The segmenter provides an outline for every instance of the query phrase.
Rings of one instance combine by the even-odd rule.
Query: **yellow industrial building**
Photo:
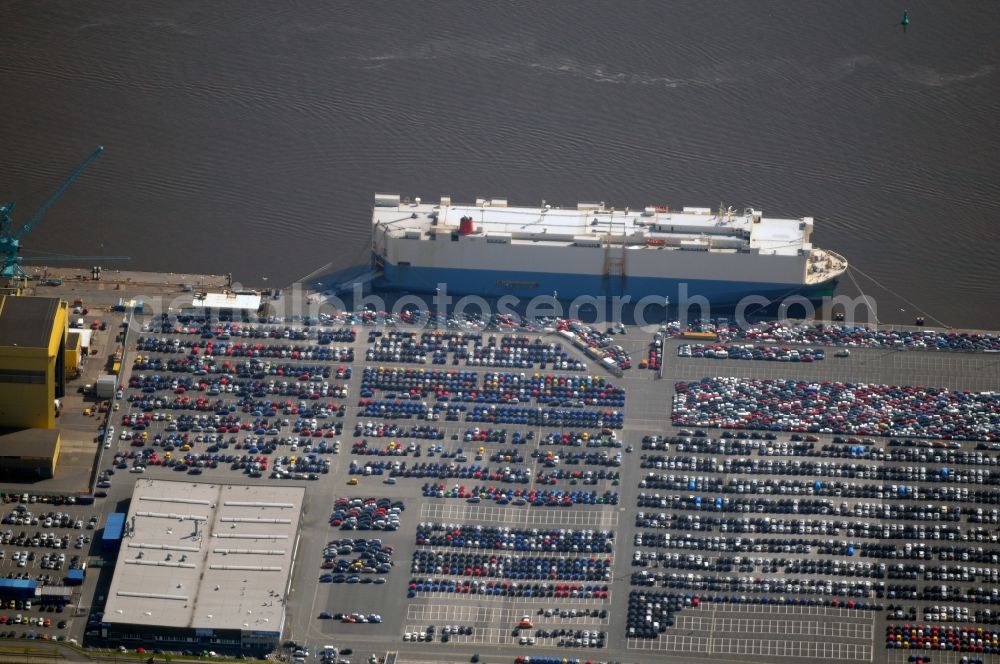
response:
[[[0,427],[51,429],[55,427],[55,400],[64,396],[66,343],[68,324],[68,303],[55,298],[2,296],[0,300]]]
[[[27,479],[46,479],[54,476],[60,449],[60,432],[56,429],[22,429],[6,432],[0,432],[0,476]]]
[[[68,359],[75,361],[72,350],[67,350],[68,303],[55,298],[2,295],[0,299],[0,473],[50,478],[54,473],[60,448],[59,432],[56,428],[56,401],[64,396]]]
[[[81,370],[83,357],[82,338],[78,330],[70,330],[67,336],[67,340],[64,358],[64,363],[67,377],[70,378],[77,376]]]

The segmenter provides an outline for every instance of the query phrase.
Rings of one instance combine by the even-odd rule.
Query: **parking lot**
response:
[[[197,320],[164,328],[148,318],[129,340],[142,346],[128,352],[99,477],[103,494],[93,506],[45,507],[73,514],[73,528],[5,525],[2,529],[70,536],[60,574],[75,554],[98,565],[106,559],[92,540],[75,549],[78,534],[96,536],[107,512],[124,510],[136,475],[240,483],[289,482],[308,487],[303,524],[287,611],[285,638],[316,647],[332,642],[360,653],[393,651],[419,659],[439,656],[445,626],[461,626],[471,633],[449,634],[444,646],[467,656],[481,647],[501,648],[503,662],[526,653],[600,660],[676,661],[677,657],[770,661],[818,659],[901,662],[899,651],[885,649],[880,635],[889,621],[995,626],[996,553],[996,452],[973,444],[891,446],[887,437],[843,445],[828,435],[797,441],[789,434],[723,439],[719,429],[697,436],[668,424],[675,381],[720,376],[938,385],[955,389],[996,389],[1000,381],[994,355],[866,349],[812,364],[677,358],[675,340],[665,344],[663,376],[635,367],[617,379],[551,335],[466,332],[389,338],[387,328],[337,322],[311,327],[278,323],[204,327]],[[358,530],[331,523],[338,499],[370,498],[402,503],[397,528]],[[67,633],[84,637],[86,617],[96,617],[111,570],[98,567],[66,610]],[[11,557],[20,547],[3,544],[0,573],[54,574],[40,566],[44,546],[22,567]],[[624,349],[639,356],[650,339],[637,330],[619,340]],[[587,551],[589,532],[612,532],[608,550]],[[592,558],[608,558],[607,581],[589,579]],[[416,571],[414,554],[445,559]],[[578,388],[588,376],[601,379],[589,397]],[[382,548],[391,547],[391,569],[378,570]],[[604,468],[620,472],[613,479],[583,478]],[[661,447],[644,449],[646,436],[664,436]],[[636,592],[664,594],[641,604],[631,596]],[[624,405],[607,405],[617,389],[625,389]],[[427,463],[440,464],[410,477],[403,471]],[[615,502],[586,504],[591,491]],[[551,491],[562,506],[542,505]],[[94,530],[86,527],[92,514],[102,515]],[[528,409],[546,409],[546,421]]]
[[[326,640],[366,645],[379,643],[431,653],[440,641],[444,626],[461,624],[471,629],[472,634],[449,635],[447,645],[456,647],[507,646],[514,652],[565,652],[567,647],[558,645],[565,637],[538,637],[538,630],[562,629],[546,622],[545,616],[535,619],[538,610],[557,602],[582,611],[607,609],[609,618],[576,618],[571,626],[580,634],[594,630],[608,634],[599,651],[609,656],[614,652],[642,651],[670,656],[671,651],[684,652],[697,657],[726,655],[742,657],[785,659],[789,658],[840,659],[872,661],[881,650],[876,651],[872,631],[875,624],[884,619],[886,600],[872,596],[867,600],[883,607],[881,611],[859,610],[829,605],[823,593],[814,597],[825,605],[787,606],[761,603],[761,593],[750,586],[740,586],[748,600],[740,603],[711,601],[718,592],[701,592],[707,595],[705,603],[677,613],[675,626],[653,639],[629,638],[622,622],[616,625],[613,615],[623,615],[627,604],[626,579],[635,572],[627,542],[634,538],[634,513],[638,493],[637,480],[648,472],[635,468],[640,459],[641,438],[649,432],[671,431],[664,422],[669,412],[672,381],[681,376],[715,375],[724,366],[723,375],[757,377],[787,373],[787,367],[768,363],[709,360],[680,360],[667,353],[663,380],[657,380],[652,372],[633,371],[617,381],[627,389],[624,427],[617,435],[618,452],[629,446],[636,450],[623,458],[623,480],[619,487],[604,483],[606,489],[622,492],[618,505],[548,508],[525,505],[470,504],[469,500],[416,496],[415,491],[427,481],[403,477],[393,470],[393,463],[400,461],[408,464],[439,459],[450,467],[475,464],[495,466],[488,458],[495,449],[515,449],[523,460],[502,463],[509,468],[525,467],[526,491],[535,489],[539,469],[544,467],[544,454],[556,452],[565,455],[569,450],[563,447],[551,448],[540,444],[547,432],[565,430],[564,426],[552,427],[536,422],[512,423],[467,422],[463,414],[447,408],[429,408],[418,413],[425,423],[433,427],[435,439],[428,440],[404,435],[416,420],[411,413],[401,420],[396,416],[384,417],[389,411],[373,411],[370,406],[358,409],[359,400],[367,398],[373,403],[399,402],[401,383],[386,383],[384,387],[369,387],[371,397],[362,397],[358,382],[366,364],[341,361],[348,349],[359,359],[374,346],[370,343],[369,328],[360,327],[354,342],[334,344],[345,351],[339,351],[324,380],[342,387],[339,395],[308,400],[324,404],[331,416],[324,422],[322,417],[312,418],[312,414],[322,414],[322,408],[310,407],[307,419],[300,413],[276,413],[279,422],[288,417],[288,430],[278,426],[277,443],[268,455],[266,446],[250,451],[251,457],[265,456],[272,460],[265,470],[272,471],[275,459],[284,458],[283,466],[288,466],[293,452],[310,460],[323,460],[316,467],[316,480],[305,479],[311,469],[302,466],[303,479],[281,481],[301,481],[320,490],[310,492],[324,497],[318,501],[327,516],[336,497],[376,495],[397,496],[407,504],[399,530],[389,533],[362,533],[369,537],[377,535],[386,543],[395,547],[393,558],[396,563],[383,585],[315,583],[323,557],[318,549],[345,533],[324,523],[317,533],[304,532],[304,543],[313,542],[303,550],[290,609],[291,634],[316,643]],[[413,538],[418,523],[461,524],[531,529],[612,530],[617,532],[612,575],[617,592],[610,590],[604,598],[573,596],[562,599],[546,597],[542,586],[531,594],[495,594],[458,592],[463,583],[476,580],[461,574],[429,575],[442,588],[413,591],[413,575],[407,568],[412,552],[422,550],[443,553],[454,549],[437,546],[415,546]],[[960,387],[975,387],[976,375],[990,372],[992,360],[984,356],[967,356],[956,354],[905,353],[863,349],[854,351],[850,358],[828,359],[824,369],[834,367],[834,372],[820,373],[818,364],[796,366],[795,370],[808,370],[797,375],[808,378],[831,374],[842,369],[845,377],[855,371],[871,380],[904,379],[922,369],[941,380],[960,376],[965,382],[951,384]],[[394,366],[404,370],[465,371],[467,385],[469,380],[478,385],[498,371],[496,367],[455,364],[454,358],[462,353],[450,350],[443,355],[445,366],[437,370],[430,361],[433,351],[427,352],[429,366],[419,364],[419,353],[382,358],[378,366]],[[368,438],[368,447],[376,444],[388,451],[390,442],[398,439],[413,442],[400,456],[367,456],[354,454],[349,446],[358,438],[350,434],[356,423],[382,423],[400,427],[396,436]],[[216,468],[201,466],[200,470],[210,476],[235,476],[238,481],[276,481],[273,473],[263,471],[258,479],[244,467],[235,468],[228,462]],[[257,443],[258,432],[247,433],[241,417],[235,442],[227,424],[221,440],[217,431],[214,438],[225,458],[239,443]],[[338,613],[376,613],[384,620],[380,625],[346,624],[338,620],[316,618],[323,610],[334,617]],[[415,396],[410,390],[417,386],[416,400],[420,403],[435,404],[435,395],[413,381],[412,374],[406,394],[408,399]],[[168,436],[164,422],[155,420],[147,424],[145,441]],[[407,643],[403,637],[425,631],[432,625],[437,627],[433,642]],[[498,440],[491,432],[489,440],[467,440],[469,431],[502,429],[506,432]],[[236,397],[235,386],[233,394],[224,388],[212,397],[227,403],[249,400],[245,393]],[[672,587],[684,594],[699,593],[699,582],[676,581]],[[483,484],[470,479],[443,479],[442,484],[447,488]],[[707,471],[696,475],[708,478],[718,476],[724,483],[741,476],[732,471],[719,474]],[[257,342],[262,352],[267,344],[284,345],[283,333]],[[279,358],[286,372],[297,363],[312,366],[316,363],[308,359],[290,360]],[[732,558],[732,554],[713,552],[704,562],[714,566],[722,558]],[[517,629],[521,616],[532,615],[532,629]],[[353,475],[349,467],[352,460],[372,468]],[[784,475],[763,474],[764,479],[784,482],[795,479]],[[675,509],[674,514],[683,518],[697,515],[698,510]],[[203,440],[192,445],[192,452],[212,446],[203,433]],[[750,536],[758,543],[773,538],[774,534],[758,533]],[[326,451],[317,452],[316,438],[330,441]],[[130,450],[132,440],[118,441],[119,451]],[[843,498],[852,506],[861,501],[845,492]],[[146,472],[164,472],[163,466],[146,465]],[[352,369],[349,378],[336,376],[345,366]],[[270,398],[257,396],[249,407],[260,409],[260,401]],[[795,455],[787,450],[777,460],[794,459]],[[569,488],[569,481],[557,480],[557,489]],[[677,522],[681,532],[691,532],[691,526]],[[623,344],[626,348],[639,349],[639,341]],[[412,597],[402,603],[398,598],[406,596],[408,583]],[[257,415],[251,409],[250,416],[270,419],[267,412]],[[563,558],[580,558],[580,554],[562,553]],[[337,454],[332,453],[336,440],[342,441]],[[397,476],[391,485],[384,482],[393,473]],[[775,579],[787,578],[778,567]],[[852,582],[848,578],[840,580],[846,589]],[[414,448],[423,451],[422,457],[415,457]],[[534,433],[533,440],[523,441],[528,433]],[[281,381],[276,380],[274,389],[281,390]],[[279,395],[278,402],[287,401],[286,395]],[[323,388],[322,382],[307,389]],[[347,479],[358,482],[355,486],[348,485]],[[704,577],[723,573],[709,571]],[[441,376],[432,375],[431,385]],[[816,559],[816,552],[803,557]],[[914,475],[914,484],[919,484],[920,478]],[[712,529],[707,534],[716,535],[719,531]],[[456,389],[454,383],[448,383],[449,389]],[[170,337],[170,332],[155,336]],[[569,644],[575,643],[571,632]],[[764,558],[777,557],[773,552]],[[273,437],[264,432],[265,440]],[[600,368],[587,368],[598,373]],[[766,494],[761,500],[771,500]],[[377,594],[369,590],[378,587]],[[919,608],[923,602],[913,602]]]
[[[310,409],[309,418],[283,407],[275,408],[278,421],[289,420],[287,427],[278,426],[277,444],[263,441],[274,434],[245,426],[248,407],[252,417],[267,417],[266,410],[256,414],[267,396],[246,396],[251,385],[238,379],[199,389],[196,383],[168,378],[171,369],[190,369],[175,356],[215,357],[219,348],[215,344],[210,352],[200,335],[160,333],[148,328],[142,336],[141,361],[132,363],[121,397],[121,423],[111,447],[117,452],[115,474],[102,476],[114,492],[120,485],[119,475],[139,467],[146,474],[174,471],[200,475],[206,480],[273,481],[280,479],[274,467],[287,467],[295,456],[311,462],[285,475],[302,475],[282,480],[324,488],[310,492],[321,510],[328,514],[336,497],[358,495],[397,495],[407,504],[398,532],[368,533],[397,548],[393,558],[402,562],[413,548],[412,539],[416,521],[521,524],[527,527],[609,528],[619,523],[617,509],[582,507],[552,509],[472,505],[460,500],[413,500],[413,480],[402,479],[390,486],[382,481],[389,475],[378,472],[351,474],[348,461],[368,462],[368,457],[350,454],[347,447],[336,448],[337,439],[344,445],[351,432],[339,430],[370,419],[370,413],[359,412],[357,421],[339,406],[349,404],[353,414],[360,389],[355,386],[362,364],[357,364],[351,378],[343,376],[336,382],[347,390],[322,399],[329,415],[324,423],[322,409]],[[406,564],[397,564],[374,595],[365,583],[318,583],[322,544],[347,533],[325,524],[316,531],[304,530],[293,594],[299,598],[289,610],[292,634],[315,641],[332,639],[370,641],[374,627],[315,618],[325,610],[330,616],[347,611],[381,614],[387,623],[394,621],[402,628],[402,606],[397,597],[406,594]],[[477,423],[435,421],[442,434],[443,454],[434,454],[427,442],[417,440],[426,457],[460,456],[462,447],[471,462],[481,444],[464,440]],[[187,394],[211,397],[212,407],[195,408],[214,416],[180,420],[174,404],[188,403]],[[283,332],[254,343],[256,351],[273,355],[267,345],[285,347]],[[536,470],[546,465],[536,457],[521,462],[529,470],[525,490],[534,490]],[[369,345],[365,336],[355,342],[337,342],[338,348],[350,349],[360,357]],[[538,604],[538,600],[525,597],[487,599],[503,605]],[[420,594],[415,605],[440,597],[454,602],[454,594],[433,591]],[[224,410],[223,403],[242,403],[233,416],[214,417]],[[331,374],[352,364],[340,361],[348,355],[339,351]],[[496,367],[472,368],[477,375],[496,374]],[[513,431],[542,433],[543,427],[530,425]],[[600,602],[582,596],[573,602],[581,606]],[[321,382],[334,382],[332,374],[308,389],[323,389]],[[569,480],[554,480],[558,491],[570,485]],[[276,380],[266,391],[283,390],[282,381]],[[293,362],[280,362],[282,372],[297,365]],[[160,377],[156,383],[147,382],[152,370]],[[610,482],[599,482],[597,488],[612,489]],[[211,375],[211,366],[202,365],[203,375]],[[232,359],[226,369],[237,369],[237,361]],[[307,396],[296,393],[278,396],[300,398]],[[489,440],[489,451],[501,446]],[[384,396],[389,390],[378,390],[375,396]],[[259,373],[262,367],[256,364],[251,370]],[[511,445],[509,434],[503,447]],[[538,449],[534,443],[524,449]],[[329,440],[324,450],[318,446]]]
[[[17,635],[34,633],[38,638],[67,639],[78,621],[76,610],[81,600],[81,586],[63,586],[69,570],[85,569],[89,553],[102,524],[102,515],[94,513],[93,506],[66,503],[62,496],[40,495],[32,493],[3,493],[3,501],[0,505],[0,578],[32,580],[39,586],[57,586],[66,590],[64,595],[34,597],[22,600],[10,599],[4,601],[0,613],[0,631],[7,635],[14,631]]]

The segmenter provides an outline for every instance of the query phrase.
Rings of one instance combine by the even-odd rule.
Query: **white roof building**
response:
[[[253,291],[226,291],[219,293],[195,293],[191,305],[196,308],[206,308],[220,310],[245,311],[256,312],[261,306],[261,296],[259,292]]]
[[[238,635],[242,644],[257,645],[278,641],[283,628],[286,602],[305,488],[268,485],[234,485],[143,479],[136,482],[112,582],[108,592],[104,620],[111,633],[149,635],[155,640],[177,640],[186,632],[192,636],[228,638],[231,642]]]

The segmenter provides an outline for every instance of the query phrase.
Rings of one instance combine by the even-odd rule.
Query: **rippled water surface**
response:
[[[878,299],[883,319],[911,322],[916,306],[949,325],[998,328],[1000,157],[1000,4],[979,2],[909,2],[911,23],[905,35],[899,25],[903,4],[855,1],[831,3],[771,2],[269,2],[247,1],[207,3],[8,2],[0,4],[0,73],[4,100],[0,108],[0,197],[18,199],[21,221],[97,143],[108,150],[26,239],[27,251],[132,255],[132,269],[225,272],[248,284],[285,284],[332,260],[340,267],[367,260],[371,197],[375,190],[467,201],[477,196],[506,197],[513,203],[570,205],[595,198],[619,207],[648,204],[759,207],[767,214],[817,217],[816,244],[835,249],[887,290],[857,274],[859,285]]]

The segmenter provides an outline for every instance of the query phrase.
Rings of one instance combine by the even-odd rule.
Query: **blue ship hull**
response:
[[[375,268],[383,272],[373,283],[379,289],[434,294],[439,287],[449,295],[476,295],[493,298],[510,295],[525,299],[537,296],[551,296],[556,292],[559,300],[570,301],[580,296],[610,297],[629,295],[633,304],[644,297],[652,297],[659,304],[668,296],[672,305],[682,304],[685,293],[688,300],[696,296],[704,296],[712,307],[734,306],[744,298],[755,295],[774,301],[798,295],[815,302],[833,294],[838,282],[837,278],[818,284],[768,283],[750,283],[742,281],[710,280],[684,280],[668,278],[628,277],[609,277],[587,274],[571,274],[414,267],[400,267],[375,256]]]

